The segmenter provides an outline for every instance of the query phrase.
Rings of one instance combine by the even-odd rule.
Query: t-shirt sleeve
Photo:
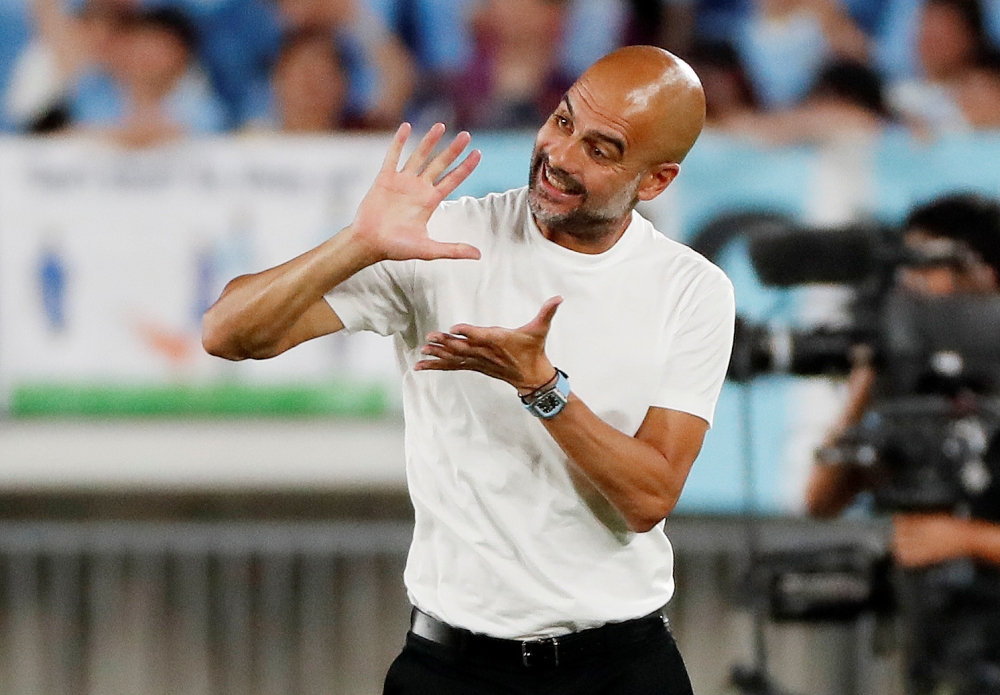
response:
[[[717,281],[702,291],[687,309],[670,345],[665,374],[654,406],[676,410],[696,415],[712,425],[715,408],[728,368],[733,342],[735,318],[735,301],[731,283],[721,273]]]
[[[411,295],[412,289],[413,261],[385,261],[365,268],[337,286],[324,296],[343,324],[346,332],[370,331],[386,336],[404,332],[409,328],[413,320]]]

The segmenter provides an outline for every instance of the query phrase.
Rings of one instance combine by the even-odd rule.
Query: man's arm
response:
[[[351,225],[316,248],[275,268],[236,278],[228,284],[218,301],[206,313],[203,320],[203,345],[210,354],[232,360],[271,358],[304,341],[340,330],[344,324],[324,299],[325,294],[360,270],[383,260],[479,259],[479,251],[467,244],[447,244],[430,240],[426,225],[435,208],[476,168],[481,154],[474,150],[457,167],[445,173],[471,141],[468,133],[462,132],[434,159],[429,157],[446,130],[442,124],[436,124],[420,142],[401,170],[397,171],[400,156],[410,131],[409,124],[403,124],[395,135],[376,180],[364,198]]]
[[[968,558],[1000,566],[1000,525],[985,521],[959,518],[944,514],[900,514],[893,517],[893,555],[901,566],[911,568],[923,567],[959,558]]]
[[[624,518],[630,530],[641,533],[651,529],[671,513],[678,500],[691,468],[701,448],[708,426],[707,421],[688,413],[656,407],[651,407],[635,436],[626,435],[597,417],[575,394],[571,394],[569,402],[559,415],[543,422],[551,435],[571,460]]]
[[[692,465],[701,448],[709,423],[691,414],[652,406],[634,437],[621,432],[603,421],[572,393],[566,407],[556,416],[542,422],[572,462],[622,516],[630,530],[641,533],[650,530],[673,510]],[[544,353],[545,339],[561,297],[547,300],[535,319],[519,329],[473,327],[464,324],[453,327],[449,333],[436,332],[429,335],[423,353],[432,358],[416,363],[415,370],[472,370],[508,382],[523,396],[552,380],[555,369]]]
[[[849,506],[864,486],[862,473],[856,467],[818,463],[813,463],[805,495],[805,506],[809,515],[822,518],[832,518]],[[871,363],[870,350],[858,348],[852,357],[854,365],[848,379],[848,396],[841,414],[825,436],[823,446],[833,445],[850,428],[860,422],[871,400],[872,390],[876,375]]]

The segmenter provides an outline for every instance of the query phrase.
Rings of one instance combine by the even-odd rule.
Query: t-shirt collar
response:
[[[595,254],[588,254],[572,250],[562,246],[546,238],[537,226],[529,209],[527,213],[528,236],[532,243],[545,253],[558,260],[578,267],[593,267],[607,265],[616,262],[627,254],[630,248],[636,244],[640,235],[640,218],[636,211],[632,211],[629,223],[625,231],[612,247],[603,252]]]

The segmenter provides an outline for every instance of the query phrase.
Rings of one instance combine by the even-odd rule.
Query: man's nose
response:
[[[573,146],[574,142],[572,138],[558,138],[548,149],[548,158],[550,166],[561,170],[572,175],[576,173],[576,160],[575,149]]]

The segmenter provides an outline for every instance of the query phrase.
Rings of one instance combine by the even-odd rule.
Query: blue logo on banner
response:
[[[44,250],[39,260],[38,271],[38,280],[44,314],[49,329],[53,332],[63,332],[66,327],[66,297],[67,275],[66,265],[62,256],[56,249],[50,247]]]

